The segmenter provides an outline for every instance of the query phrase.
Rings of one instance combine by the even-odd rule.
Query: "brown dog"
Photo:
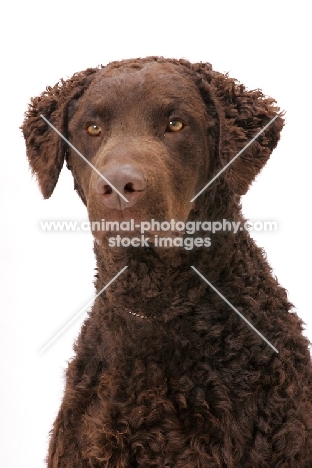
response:
[[[98,296],[75,346],[76,357],[69,363],[64,399],[52,432],[48,461],[49,468],[157,468],[312,468],[312,371],[307,339],[303,338],[301,320],[293,313],[285,291],[274,278],[261,250],[256,246],[245,229],[209,232],[203,226],[205,221],[243,223],[239,200],[268,159],[278,140],[284,122],[272,99],[264,97],[260,91],[248,91],[233,79],[213,71],[209,65],[151,57],[112,63],[105,67],[87,70],[57,84],[32,101],[23,126],[29,160],[45,198],[51,195],[65,159],[73,175],[76,190],[87,207],[90,221],[100,223],[101,229],[93,228],[98,269],[96,289],[99,294],[114,276],[127,266],[117,279]],[[140,238],[140,226],[150,220],[160,222],[145,228],[148,240]],[[160,227],[166,226],[166,248],[159,247]],[[127,234],[129,247],[118,246],[116,238],[122,234]],[[112,225],[118,222],[126,227],[113,234]],[[231,160],[256,136],[255,140],[230,164]],[[191,232],[183,231],[188,222],[197,228]],[[215,177],[214,181],[198,196],[198,192]],[[234,312],[244,315],[247,323]]]

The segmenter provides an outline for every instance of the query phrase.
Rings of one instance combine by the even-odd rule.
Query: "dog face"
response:
[[[151,57],[143,59],[115,62],[103,68],[87,70],[50,88],[38,98],[33,99],[26,117],[23,128],[30,164],[39,181],[44,196],[49,197],[53,191],[65,157],[73,175],[77,191],[88,208],[90,220],[120,221],[133,219],[137,222],[147,219],[186,221],[192,210],[199,210],[199,206],[213,206],[212,192],[207,191],[203,199],[190,203],[191,198],[216,174],[229,163],[272,118],[277,117],[270,125],[220,176],[221,183],[233,196],[244,194],[267,160],[278,140],[283,121],[272,99],[264,97],[260,91],[248,91],[234,80],[212,70],[210,64],[192,64],[188,62]],[[41,114],[57,128],[80,154],[71,147],[42,119]]]
[[[138,222],[148,219],[168,220],[173,219],[185,221],[192,207],[190,201],[204,184],[208,176],[209,161],[214,156],[207,137],[207,130],[214,122],[207,113],[205,104],[192,78],[186,73],[182,73],[176,65],[166,63],[158,64],[154,62],[146,64],[140,68],[102,70],[90,85],[82,98],[72,107],[69,125],[69,140],[92,164],[98,172],[88,165],[74,150],[70,151],[69,162],[83,198],[87,204],[90,220],[95,221],[104,218],[108,221],[120,221],[133,219]],[[121,198],[112,186],[116,188],[128,201]]]

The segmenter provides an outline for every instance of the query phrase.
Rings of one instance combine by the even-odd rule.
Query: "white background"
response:
[[[263,246],[276,276],[289,293],[289,297],[307,326],[307,334],[312,339],[312,317],[310,312],[311,266],[311,132],[310,15],[307,1],[286,2],[280,1],[218,1],[141,1],[58,1],[48,2],[29,0],[24,2],[4,2],[0,8],[1,26],[1,161],[0,173],[1,229],[1,298],[0,357],[1,361],[0,410],[0,466],[12,468],[43,468],[49,431],[61,401],[64,367],[73,354],[72,346],[84,318],[84,314],[49,348],[40,356],[39,351],[93,296],[94,264],[91,235],[87,233],[42,233],[39,226],[41,220],[86,219],[85,209],[74,190],[69,172],[65,169],[51,199],[44,201],[27,166],[24,143],[19,128],[30,97],[40,94],[47,85],[53,85],[62,77],[69,77],[75,72],[114,60],[150,55],[160,55],[212,63],[215,69],[238,79],[252,89],[260,87],[264,93],[274,97],[287,114],[281,141],[264,170],[243,200],[243,211],[246,217],[255,220],[277,220],[279,227],[276,233],[253,233],[259,245]]]

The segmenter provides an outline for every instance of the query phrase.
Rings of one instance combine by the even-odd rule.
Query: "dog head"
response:
[[[283,119],[273,99],[265,97],[260,90],[249,91],[235,80],[212,70],[209,64],[192,64],[184,60],[172,60],[154,57],[143,59],[127,60],[84,71],[47,89],[41,96],[32,99],[22,127],[26,142],[27,154],[32,170],[36,174],[44,197],[51,197],[65,159],[73,174],[76,189],[87,207],[91,221],[101,219],[121,221],[132,218],[139,222],[144,219],[175,220],[185,221],[193,210],[201,204],[206,206],[201,197],[210,197],[216,192],[207,190],[192,203],[189,202],[215,176],[229,195],[243,195],[267,161],[278,140],[283,124]]]

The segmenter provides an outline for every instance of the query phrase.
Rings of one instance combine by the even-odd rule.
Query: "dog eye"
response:
[[[168,125],[167,127],[167,131],[172,132],[178,132],[182,130],[184,126],[183,122],[182,122],[178,120],[170,120]]]
[[[95,124],[88,124],[86,128],[87,133],[92,136],[99,136],[101,133],[101,127]]]

